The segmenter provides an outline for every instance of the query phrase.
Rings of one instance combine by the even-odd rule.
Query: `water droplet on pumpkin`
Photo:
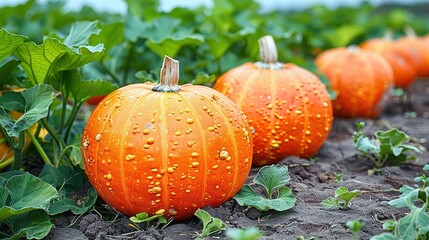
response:
[[[180,136],[182,134],[180,130],[177,130],[175,133],[176,136]]]
[[[192,152],[191,155],[194,159],[195,158],[199,157],[199,153],[197,152]]]
[[[192,167],[196,167],[199,166],[199,162],[192,162],[191,165]]]
[[[106,179],[111,180],[112,180],[112,176],[111,173],[109,173],[106,175]]]
[[[168,214],[172,216],[173,216],[177,215],[177,211],[176,210],[171,208],[171,209],[168,210]]]
[[[208,126],[208,131],[212,132],[216,129],[214,127],[210,126],[209,128]]]
[[[221,152],[220,150],[219,157],[220,159],[225,160],[230,156],[228,151],[224,150],[222,150]]]
[[[149,137],[148,139],[147,137],[146,143],[151,145],[152,144],[154,143],[154,138]]]
[[[128,161],[135,159],[136,156],[132,154],[127,154],[125,159]]]
[[[194,122],[195,121],[191,118],[187,118],[186,122],[189,124],[193,124]]]
[[[168,173],[173,173],[174,172],[174,168],[172,167],[168,167],[167,170]]]

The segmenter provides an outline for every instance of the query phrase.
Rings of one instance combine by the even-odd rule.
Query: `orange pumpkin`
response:
[[[391,67],[393,72],[395,87],[406,88],[413,83],[416,78],[417,72],[416,64],[418,60],[416,55],[412,54],[412,50],[409,47],[396,44],[394,41],[388,38],[375,38],[364,42],[359,46],[363,49],[369,50],[380,54],[387,60]]]
[[[152,215],[159,214],[179,220],[191,217],[197,209],[207,206],[218,206],[235,195],[246,181],[252,163],[252,136],[245,116],[232,101],[211,88],[189,84],[178,87],[179,75],[178,62],[166,56],[161,72],[161,80],[159,86],[151,83],[129,85],[116,90],[103,99],[93,112],[84,130],[82,140],[82,150],[86,174],[102,199],[119,211],[129,216],[142,212]]]
[[[386,103],[389,98],[391,90],[393,86],[393,72],[391,66],[383,57],[376,53],[367,50],[363,50],[355,47],[329,49],[318,56],[315,61],[319,71],[327,76],[333,90],[337,93],[337,97],[333,102],[334,116],[347,118],[360,117],[372,118],[378,116],[384,108]]]
[[[397,40],[397,44],[401,46],[403,46],[411,48],[411,51],[415,52],[417,55],[419,60],[416,65],[417,69],[417,76],[424,77],[428,77],[429,75],[429,41],[425,41],[424,38],[423,38],[416,36],[416,35],[412,29],[408,28],[406,31],[407,35]]]
[[[232,99],[246,114],[253,132],[254,146],[254,153],[253,166],[260,166],[274,163],[288,156],[310,157],[316,153],[322,145],[332,126],[332,110],[330,98],[326,88],[314,74],[294,64],[286,64],[277,62],[277,52],[273,37],[265,36],[259,40],[260,48],[261,62],[253,63],[247,63],[232,69],[225,73],[216,81],[214,88]]]

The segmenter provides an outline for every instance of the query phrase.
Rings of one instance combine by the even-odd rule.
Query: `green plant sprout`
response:
[[[337,208],[342,210],[346,210],[350,208],[351,206],[351,200],[357,197],[361,192],[362,191],[358,190],[349,191],[347,187],[342,186],[336,189],[334,197],[330,197],[326,199],[321,202],[322,206],[326,207],[327,208]]]
[[[259,239],[262,235],[262,233],[258,228],[254,227],[250,227],[250,228],[241,229],[235,228],[227,228],[225,232],[225,235],[232,240],[255,240]]]
[[[293,194],[290,188],[284,185],[290,180],[290,178],[287,166],[276,164],[278,165],[264,166],[259,170],[253,181],[256,185],[264,190],[264,194],[257,193],[250,185],[246,184],[242,188],[233,198],[242,206],[250,206],[262,211],[274,210],[279,211],[284,211],[293,207],[296,202],[296,198]]]
[[[169,221],[162,215],[156,214],[158,215],[149,216],[146,212],[142,212],[142,213],[137,214],[134,216],[130,217],[130,221],[136,224],[130,224],[130,226],[140,230],[141,223],[144,223],[143,229],[147,229],[147,228],[152,226],[155,227],[165,226],[169,223],[170,223],[172,219]]]
[[[199,209],[193,214],[197,217],[202,221],[203,227],[202,231],[198,236],[196,239],[203,239],[208,236],[217,233],[226,229],[226,227],[225,223],[221,220],[217,218],[212,217],[209,213],[201,209]]]
[[[333,173],[335,177],[335,182],[336,182],[338,183],[343,181],[343,174],[338,172],[333,172]]]
[[[354,240],[358,240],[360,239],[359,234],[362,228],[365,224],[364,222],[360,222],[359,220],[349,220],[351,221],[347,221],[346,224],[347,228],[353,233],[354,239]]]
[[[365,136],[362,130],[365,126],[365,122],[358,122],[356,125],[358,130],[353,133],[353,146],[360,152],[374,162],[374,172],[380,172],[382,167],[388,162],[394,165],[398,165],[408,160],[414,160],[418,158],[414,155],[407,155],[406,152],[413,151],[417,153],[422,153],[424,149],[420,146],[416,146],[408,144],[410,139],[410,137],[405,133],[395,128],[385,131],[376,131],[373,140],[366,136]]]
[[[424,173],[423,175],[414,179],[414,181],[418,184],[414,187],[403,185],[400,189],[401,194],[399,198],[389,201],[389,205],[399,208],[409,208],[409,213],[403,217],[397,220],[388,220],[382,225],[385,230],[391,231],[391,233],[385,233],[371,237],[371,240],[425,240],[429,239],[429,187],[428,185],[429,181],[427,176]],[[426,164],[423,168],[424,171],[429,172],[429,164]]]

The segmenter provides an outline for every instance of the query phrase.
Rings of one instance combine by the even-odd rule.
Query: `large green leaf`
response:
[[[26,38],[27,37],[19,35],[13,34],[12,34],[3,29],[0,29],[0,61],[9,56],[16,48],[22,44]]]
[[[15,216],[7,220],[6,223],[9,227],[13,234],[8,239],[15,240],[21,239],[24,237],[27,239],[42,239],[48,235],[50,231],[53,226],[48,215],[45,211],[39,210],[35,210],[19,215]]]
[[[9,136],[14,137],[18,137],[19,133],[24,130],[35,124],[39,120],[44,117],[46,117],[49,111],[49,107],[58,93],[50,85],[44,84],[40,84],[25,90],[19,92],[22,96],[22,98],[16,98],[17,101],[25,101],[21,103],[23,104],[25,110],[24,114],[16,121],[8,114],[2,106],[0,106],[0,125],[5,129]]]
[[[2,195],[4,199],[4,191],[8,189],[10,200],[6,202],[6,205],[2,205],[0,209],[0,223],[11,217],[19,215],[30,211],[39,209],[47,211],[51,200],[58,197],[56,189],[49,184],[44,182],[38,178],[28,173],[14,176],[8,179],[4,186]]]
[[[19,64],[20,62],[18,59],[13,56],[9,56],[0,61],[0,77],[1,75],[0,81],[0,85],[7,84],[11,84],[12,82],[11,78],[13,72]]]
[[[212,217],[209,213],[201,209],[199,209],[193,214],[197,217],[202,221],[203,227],[202,233],[200,235],[201,238],[205,238],[211,234],[221,230],[224,230],[226,227],[225,223],[221,220],[217,218]]]
[[[58,39],[46,38],[44,42],[40,45],[36,45],[34,42],[28,42],[21,45],[15,51],[16,56],[22,61],[21,65],[31,80],[32,80],[36,83],[41,83],[48,82],[53,74],[63,70],[75,69],[93,61],[101,59],[104,53],[102,44],[95,46],[83,46],[74,50],[60,42]]]

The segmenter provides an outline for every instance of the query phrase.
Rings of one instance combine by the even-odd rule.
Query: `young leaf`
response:
[[[199,72],[195,77],[193,81],[192,80],[192,84],[199,85],[213,83],[216,77],[214,76],[216,75],[209,75],[205,73],[201,72]]]
[[[226,227],[225,223],[223,223],[220,219],[212,217],[209,213],[201,209],[199,209],[193,214],[197,217],[202,221],[203,227],[202,233],[198,235],[202,238],[204,238],[214,233],[225,229]]]
[[[149,215],[145,212],[141,212],[143,213],[140,213],[135,216],[130,217],[130,220],[135,223],[140,223],[144,222],[148,223],[156,219],[162,223],[165,223],[166,221],[166,219],[162,216],[164,215],[154,215],[149,217]]]
[[[274,191],[275,191],[286,184],[290,179],[288,171],[288,169],[286,166],[278,165],[273,165],[269,166],[265,166],[261,168],[258,172],[257,176],[254,178],[253,182],[262,186],[266,191],[269,199],[270,198],[271,198]]]
[[[347,202],[349,202],[360,194],[361,192],[360,190],[356,190],[350,191],[345,187],[341,186],[335,192],[335,197],[336,197]]]
[[[255,240],[259,239],[262,235],[261,231],[258,228],[254,227],[249,227],[251,228],[242,229],[232,228],[228,228],[226,229],[225,234],[226,236],[233,240]]]
[[[28,89],[21,91],[20,94],[22,94],[22,99],[24,100],[25,110],[24,114],[16,121],[6,112],[2,106],[0,106],[0,111],[4,113],[0,115],[0,122],[1,126],[5,129],[9,136],[14,137],[18,137],[19,133],[24,130],[35,124],[40,119],[47,116],[49,109],[50,104],[52,103],[54,98],[57,96],[57,92],[49,85],[44,84],[40,84]]]
[[[0,46],[2,46],[0,49],[0,61],[1,61],[10,55],[16,48],[22,44],[26,38],[25,36],[20,35],[12,34],[3,29],[0,29]]]
[[[58,191],[49,184],[44,182],[38,178],[28,173],[25,173],[21,175],[16,175],[9,178],[5,184],[2,190],[2,198],[4,198],[5,188],[9,193],[10,201],[6,205],[2,205],[0,209],[0,223],[11,217],[19,215],[36,209],[47,210],[49,206],[51,200],[58,197]]]
[[[322,200],[321,204],[326,208],[339,208],[339,200],[336,198],[331,197],[323,200]]]
[[[283,186],[278,189],[278,194],[277,198],[269,199],[260,195],[253,190],[249,185],[244,185],[240,191],[233,197],[241,206],[251,206],[261,211],[275,210],[278,211],[284,211],[293,207],[296,202],[296,198],[293,194],[290,188]]]
[[[371,237],[371,239],[369,240],[401,240],[401,239],[397,237],[390,233],[382,233],[382,234]]]

